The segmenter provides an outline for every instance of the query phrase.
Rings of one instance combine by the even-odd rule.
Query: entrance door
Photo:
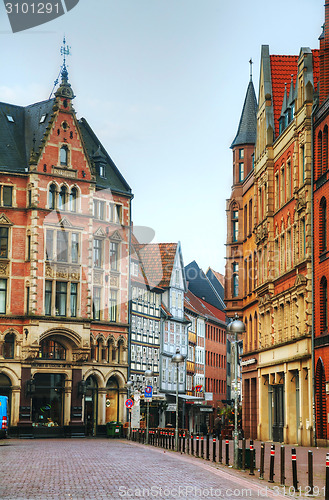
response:
[[[63,398],[65,377],[61,374],[45,373],[38,373],[34,375],[35,387],[35,392],[32,397],[32,420],[36,433],[42,435],[51,435],[58,434],[63,425],[64,407],[64,402]]]
[[[115,378],[111,377],[108,382],[106,387],[107,391],[106,396],[106,422],[117,421],[119,420],[119,406],[118,404],[119,388],[117,380]]]
[[[85,423],[86,429],[86,436],[96,436],[97,416],[97,403],[98,399],[97,388],[98,390],[97,380],[93,376],[89,376],[86,381],[85,409],[84,414]]]
[[[273,425],[272,429],[273,441],[278,442],[283,442],[284,413],[284,388],[283,384],[278,385],[273,385],[273,403],[272,407],[273,411],[272,413],[273,417]]]

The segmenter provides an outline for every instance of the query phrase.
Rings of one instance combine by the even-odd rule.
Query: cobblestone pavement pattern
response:
[[[195,458],[122,440],[90,439],[25,440],[9,439],[0,445],[0,499],[31,500],[62,500],[136,498],[178,499],[211,498],[247,498],[251,499],[266,498],[276,498],[280,500],[285,497],[273,493],[268,486],[252,481],[227,468],[218,468],[212,464]]]

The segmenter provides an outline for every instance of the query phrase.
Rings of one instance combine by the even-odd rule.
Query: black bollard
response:
[[[270,474],[269,481],[267,482],[273,483],[274,481],[274,469],[275,451],[275,445],[273,444],[271,445],[270,460]]]
[[[201,438],[201,458],[204,459],[204,436],[202,433]]]
[[[242,471],[245,471],[245,466],[246,450],[246,442],[245,438],[242,438],[242,463],[241,465]]]
[[[210,458],[209,455],[210,457],[209,448],[209,435],[207,432],[206,439],[206,460],[208,460],[208,462]]]
[[[185,441],[186,435],[184,430],[183,432],[183,434],[182,439],[183,437],[182,444],[182,453],[185,453]]]
[[[261,442],[260,457],[260,474],[259,479],[262,480],[264,479],[264,469],[265,451],[265,443],[263,442]]]
[[[293,447],[291,451],[292,455],[292,464],[293,482],[293,486],[296,492],[298,487],[297,472],[297,466],[296,453],[296,449],[294,448]]]
[[[250,470],[249,475],[255,475],[254,472],[254,449],[253,440],[250,440]]]
[[[216,462],[216,442],[217,442],[216,438],[216,434],[214,432],[213,437],[213,462]]]
[[[181,442],[182,437],[181,436],[181,432],[179,432],[178,448],[178,451],[181,452],[182,440]]]
[[[193,457],[194,453],[194,439],[193,432],[191,432],[191,454]]]
[[[222,438],[220,434],[219,439],[219,450],[218,452],[219,454],[218,460],[221,464],[222,462]]]
[[[325,500],[329,500],[329,453],[327,453],[326,456],[326,472],[325,489]]]
[[[285,484],[285,449],[284,445],[281,445],[280,452],[280,483],[283,487]]]
[[[308,453],[308,482],[309,490],[308,495],[313,495],[313,487],[314,489],[313,480],[313,452],[309,450]]]
[[[199,457],[199,436],[197,433],[196,440],[196,457]]]
[[[229,463],[229,441],[227,438],[225,442],[226,448],[226,464],[228,467]]]

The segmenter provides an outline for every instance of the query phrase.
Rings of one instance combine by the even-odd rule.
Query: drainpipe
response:
[[[311,275],[312,297],[312,321],[311,344],[311,353],[312,375],[312,421],[314,446],[317,446],[316,427],[315,395],[315,365],[314,342],[315,333],[314,330],[314,300],[315,296],[314,289],[314,284],[315,280],[314,273],[314,206],[314,130],[313,123],[314,115],[317,107],[316,104],[313,107],[311,115],[311,156],[312,160],[311,165],[311,265],[312,271]]]

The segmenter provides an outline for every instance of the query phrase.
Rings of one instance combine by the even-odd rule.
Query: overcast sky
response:
[[[76,96],[74,104],[78,117],[85,117],[133,190],[133,223],[155,229],[155,242],[181,242],[185,265],[194,259],[206,271],[209,265],[219,272],[224,272],[226,229],[225,201],[230,196],[232,180],[232,156],[230,145],[236,133],[249,79],[249,58],[253,59],[253,81],[258,96],[259,58],[262,44],[269,44],[271,54],[299,54],[300,47],[318,48],[324,14],[323,0],[278,0],[267,4],[262,0],[82,0],[67,14],[40,27],[13,34],[2,2],[0,4],[0,40],[1,46],[0,101],[26,105],[49,98],[61,65],[60,47],[65,33],[73,55],[68,59],[69,79]]]

